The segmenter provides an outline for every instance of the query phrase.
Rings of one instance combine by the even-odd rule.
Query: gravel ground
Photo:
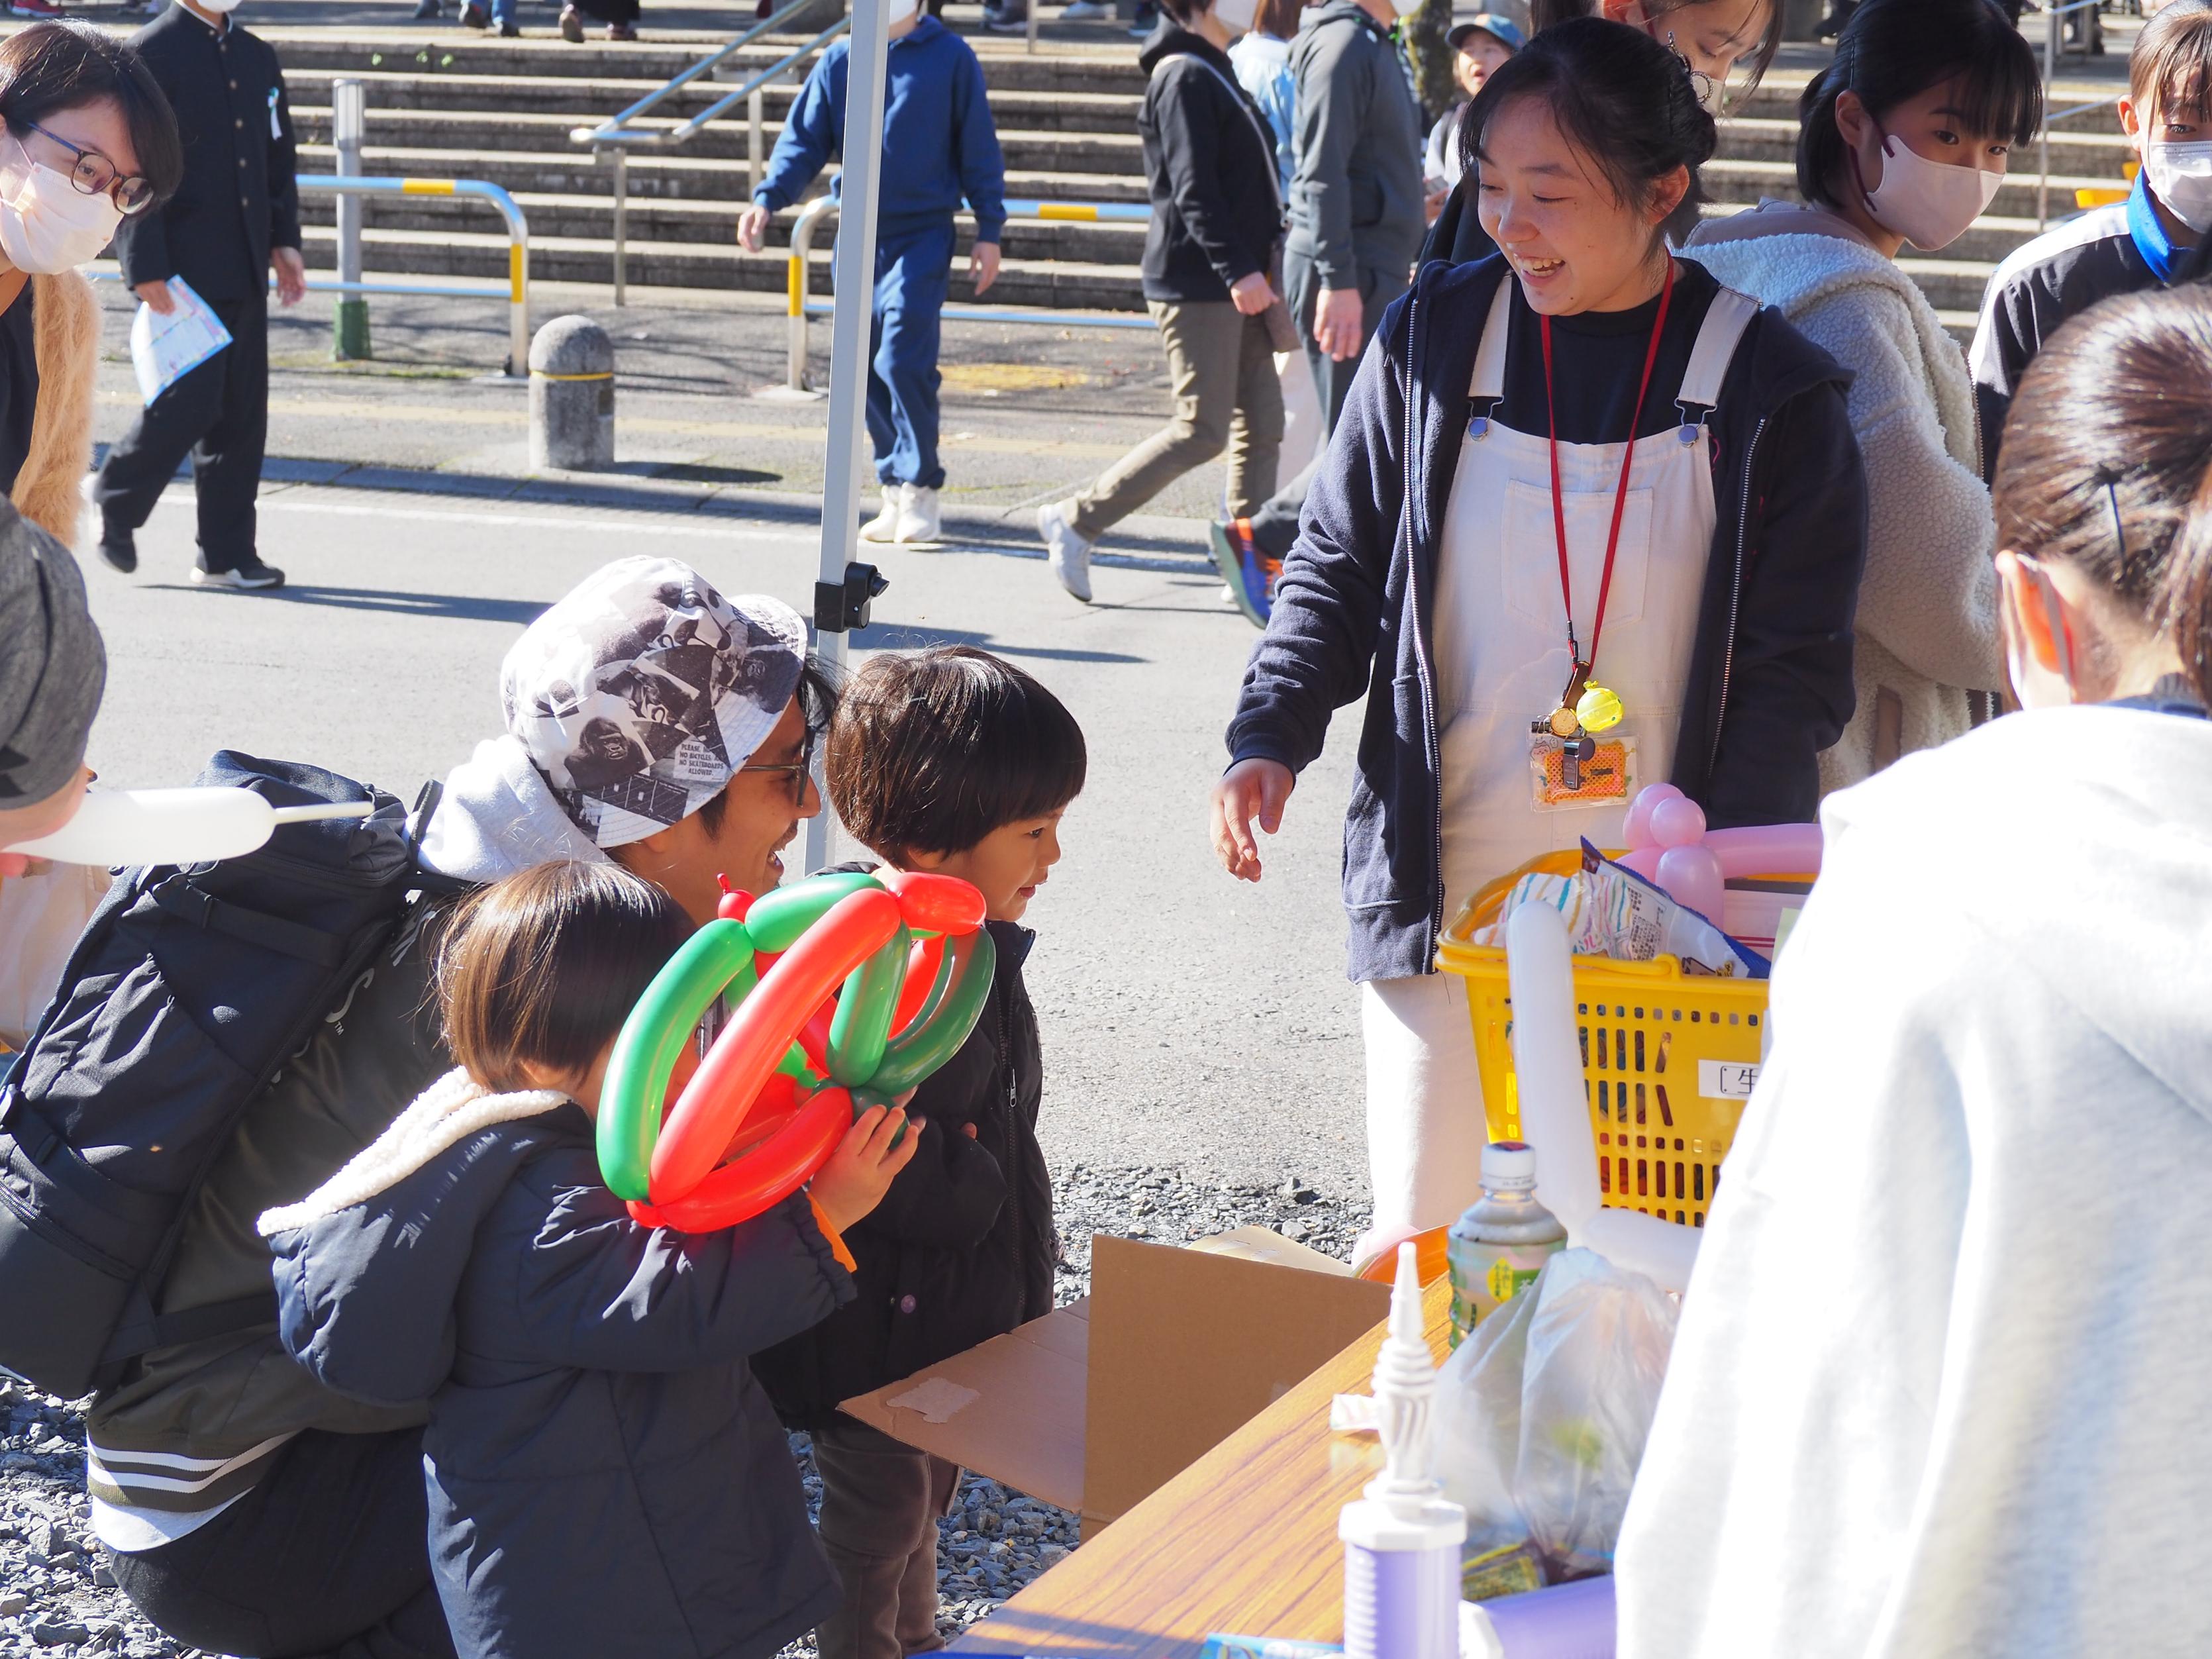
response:
[[[25,1656],[123,1656],[125,1659],[192,1659],[192,1655],[141,1619],[117,1589],[88,1533],[82,1415],[72,1405],[15,1384],[0,1384],[6,1431],[0,1438],[0,1659]],[[1091,1237],[1098,1232],[1174,1244],[1247,1224],[1263,1224],[1343,1260],[1364,1219],[1352,1204],[1316,1190],[1295,1176],[1272,1186],[1220,1185],[1178,1169],[1069,1166],[1056,1171],[1058,1221],[1065,1244],[1055,1286],[1060,1302],[1072,1301],[1088,1289]],[[963,1482],[956,1511],[942,1523],[939,1546],[940,1628],[948,1637],[988,1613],[1078,1546],[1075,1516],[972,1475]],[[805,1436],[792,1437],[811,1502],[819,1493]],[[812,1659],[811,1638],[793,1644],[782,1659]]]

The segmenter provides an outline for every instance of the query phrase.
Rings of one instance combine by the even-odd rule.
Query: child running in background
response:
[[[1060,856],[1059,819],[1084,785],[1087,760],[1084,735],[1065,707],[1031,676],[980,650],[948,647],[914,655],[878,654],[853,678],[830,731],[825,768],[829,795],[847,830],[894,867],[960,876],[982,890],[998,963],[993,995],[968,1043],[912,1099],[920,1149],[872,1215],[849,1235],[858,1295],[833,1317],[759,1358],[758,1373],[788,1424],[810,1430],[823,1487],[820,1536],[842,1582],[843,1602],[818,1630],[819,1659],[893,1659],[937,1647],[937,1518],[948,1510],[960,1476],[957,1466],[901,1443],[839,1412],[838,1402],[897,1380],[1050,1311],[1057,1249],[1049,1177],[1036,1132],[1042,1081],[1037,1024],[1022,976],[1033,934],[1018,924]]]
[[[1003,161],[978,60],[966,42],[908,0],[890,0],[866,421],[883,496],[879,514],[861,532],[867,539],[905,544],[935,541],[941,527],[939,493],[946,477],[939,456],[939,345],[956,244],[954,215],[964,198],[977,223],[969,266],[973,294],[980,298],[997,278],[1006,209]],[[842,155],[850,40],[839,40],[824,51],[790,111],[763,177],[738,224],[744,247],[758,252],[771,215],[800,199],[827,161]]]
[[[819,1321],[854,1294],[839,1235],[872,1209],[916,1148],[902,1110],[864,1113],[809,1188],[749,1222],[714,1233],[686,1236],[638,1224],[599,1178],[592,1127],[614,1039],[632,1006],[692,931],[685,914],[663,890],[613,865],[561,861],[483,888],[459,907],[440,947],[434,982],[455,1069],[430,1087],[371,1146],[306,1201],[267,1213],[286,1348],[329,1387],[376,1402],[430,1402],[423,1445],[434,1576],[461,1659],[603,1659],[618,1654],[761,1659],[813,1625],[836,1601],[783,1433],[747,1367],[748,1356]]]

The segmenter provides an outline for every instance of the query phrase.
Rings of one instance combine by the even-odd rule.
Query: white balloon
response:
[[[1535,1153],[1538,1199],[1572,1234],[1579,1223],[1598,1211],[1601,1201],[1595,1146],[1577,1027],[1571,959],[1565,921],[1552,905],[1533,901],[1522,903],[1507,921],[1506,939],[1512,1013],[1512,1036],[1522,1135]]]
[[[195,864],[243,855],[262,847],[281,823],[320,818],[366,817],[375,810],[372,802],[278,809],[253,791],[226,787],[98,791],[89,793],[68,824],[49,835],[9,847],[8,851],[60,862],[96,866]]]

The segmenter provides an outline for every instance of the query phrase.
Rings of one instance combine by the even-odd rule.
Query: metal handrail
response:
[[[826,314],[834,310],[833,301],[815,300],[807,295],[809,258],[814,236],[823,219],[841,210],[836,198],[827,194],[805,205],[793,222],[787,264],[787,390],[798,392],[808,392],[809,316]],[[940,313],[945,319],[1004,324],[1149,329],[1155,325],[1150,317],[999,307],[947,305]],[[1092,204],[1016,199],[1005,203],[1007,218],[1036,222],[1146,222],[1152,216],[1148,204]]]
[[[2049,101],[2057,77],[2057,61],[2063,50],[2062,18],[2070,13],[2097,9],[2101,0],[2071,0],[2070,3],[2046,7],[2042,85],[2045,112],[2039,133],[2039,180],[2038,189],[2038,232],[2047,228],[2051,166],[2050,131],[2052,122],[2109,106],[2112,100],[2106,99],[2076,106],[2055,113],[2049,111]]]
[[[600,125],[571,129],[571,143],[592,145],[594,155],[611,155],[613,167],[613,300],[617,307],[626,304],[627,162],[629,147],[641,145],[683,144],[743,99],[748,103],[750,189],[757,189],[763,167],[763,90],[769,82],[801,64],[851,27],[849,14],[686,121],[668,128],[642,128],[631,125],[684,86],[708,72],[744,47],[773,30],[818,0],[793,0]]]
[[[301,174],[296,179],[299,188],[340,194],[431,196],[477,198],[492,204],[504,217],[509,241],[509,271],[507,294],[510,312],[510,358],[505,373],[512,378],[526,375],[531,336],[529,322],[529,232],[524,213],[507,190],[485,180]],[[485,287],[373,284],[325,282],[309,283],[312,289],[349,294],[396,293],[492,298],[499,290]]]

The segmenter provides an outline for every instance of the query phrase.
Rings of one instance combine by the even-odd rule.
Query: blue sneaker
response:
[[[1271,614],[1275,584],[1280,572],[1280,562],[1266,556],[1252,541],[1249,520],[1211,523],[1209,532],[1214,563],[1237,609],[1256,628],[1266,629]]]

